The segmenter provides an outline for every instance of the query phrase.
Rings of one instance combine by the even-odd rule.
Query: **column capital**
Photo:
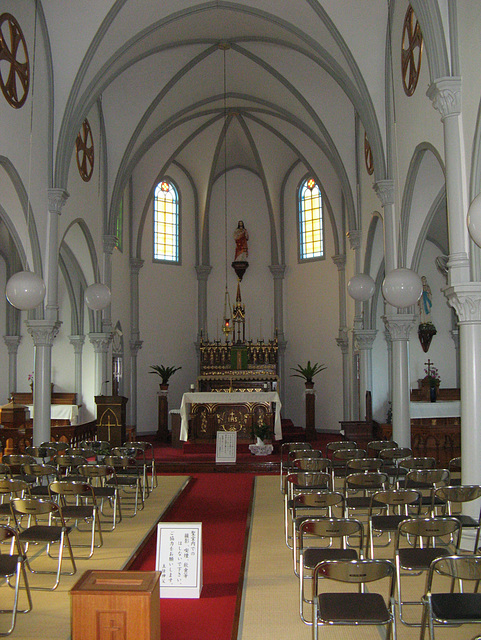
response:
[[[448,303],[455,309],[460,323],[481,323],[481,282],[458,283],[442,290],[448,300]]]
[[[207,281],[208,277],[209,276],[212,269],[213,268],[209,265],[198,265],[194,268],[196,269],[197,277],[198,281]]]
[[[386,327],[390,334],[391,341],[408,341],[410,336],[411,331],[418,319],[418,315],[408,314],[395,314],[391,315],[381,316]]]
[[[341,350],[342,354],[347,354],[349,346],[349,340],[347,327],[341,327],[338,332],[338,337],[336,338],[336,342],[338,346]]]
[[[142,340],[130,340],[130,343],[129,343],[131,355],[136,356],[139,350],[142,348],[143,342]]]
[[[374,183],[373,187],[383,207],[389,204],[394,204],[394,180],[381,180]]]
[[[5,335],[4,337],[3,335],[4,342],[7,347],[9,355],[10,354],[15,355],[18,351],[18,347],[21,341],[21,336],[16,335],[10,336]]]
[[[284,278],[285,277],[286,265],[269,265],[269,267],[270,271],[274,278],[275,279],[279,280]]]
[[[66,190],[59,188],[47,188],[48,206],[48,210],[53,213],[61,214],[61,211],[70,194]]]
[[[144,263],[144,260],[139,258],[130,258],[129,263],[131,273],[139,273],[139,272],[142,267]]]
[[[361,244],[361,242],[362,234],[360,230],[351,230],[346,233],[347,238],[348,238],[350,243],[351,249],[355,250],[360,248]]]
[[[369,350],[371,349],[377,334],[377,330],[373,330],[355,329],[353,332],[354,343],[356,350]]]
[[[113,250],[118,244],[118,240],[117,236],[109,234],[105,234],[103,237],[103,248],[104,252],[108,254],[112,254]]]
[[[27,329],[33,340],[35,346],[44,346],[51,347],[55,338],[57,335],[62,323],[58,321],[42,320],[26,320],[25,322]]]
[[[81,354],[82,350],[85,340],[85,336],[83,335],[71,335],[70,334],[69,339],[70,344],[74,347],[74,353],[79,354]]]
[[[112,333],[105,333],[101,332],[97,333],[91,332],[93,333],[89,333],[89,339],[94,348],[94,353],[107,353],[112,339]]]
[[[442,121],[449,116],[458,116],[461,112],[461,102],[462,94],[461,89],[462,83],[460,77],[443,77],[433,81],[426,93],[427,97],[431,100],[435,109],[440,113]]]
[[[333,262],[337,267],[339,271],[343,271],[345,269],[346,261],[346,255],[344,254],[337,254],[331,257]]]

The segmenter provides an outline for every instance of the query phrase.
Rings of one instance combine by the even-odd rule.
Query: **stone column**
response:
[[[198,341],[200,341],[200,335],[202,331],[204,339],[208,339],[207,314],[207,284],[208,278],[212,269],[211,265],[197,265],[196,269],[198,285],[198,302],[197,306],[198,310]]]
[[[142,347],[143,342],[140,340],[139,317],[140,309],[139,286],[139,274],[144,262],[141,258],[130,258],[130,287],[131,291],[130,310],[131,321],[130,344],[130,393],[129,402],[127,408],[129,415],[128,421],[131,426],[137,426],[137,356],[138,352]]]
[[[83,405],[82,398],[82,357],[83,347],[85,340],[85,335],[70,335],[69,340],[74,349],[75,384],[75,391],[77,395],[77,401],[78,405]]]
[[[130,401],[128,405],[130,411],[129,418],[129,424],[132,426],[137,426],[137,358],[138,352],[142,347],[143,342],[139,340],[130,340],[130,361],[131,365],[130,386]]]
[[[285,395],[285,390],[282,382],[285,378],[285,351],[287,343],[284,334],[283,311],[283,282],[285,275],[286,265],[270,265],[269,267],[274,280],[274,331],[277,331],[278,345],[278,374],[281,381],[282,388],[278,390],[282,402]]]
[[[382,180],[375,183],[373,187],[381,203],[383,210],[384,248],[385,268],[385,273],[388,274],[394,269],[398,267],[398,239],[396,231],[396,225],[394,205],[394,184],[393,180]]]
[[[392,392],[393,438],[401,447],[411,447],[410,393],[409,374],[409,359],[408,354],[410,333],[417,320],[417,316],[410,314],[395,314],[382,317],[391,337],[392,349]]]
[[[46,287],[46,307],[45,318],[51,323],[58,322],[58,220],[62,208],[69,196],[68,192],[63,189],[55,188],[51,188],[47,190],[48,198],[47,233],[46,260],[45,259],[46,269],[45,279]]]
[[[33,431],[33,443],[36,447],[43,442],[50,441],[51,433],[51,356],[53,340],[59,332],[60,322],[51,322],[47,320],[26,320],[27,329],[34,342],[34,361],[35,365],[34,376],[34,395],[33,402],[34,408]]]
[[[113,250],[117,245],[117,237],[112,235],[103,235],[103,264],[104,284],[109,287],[110,291],[112,288],[112,256]],[[112,331],[111,305],[109,304],[102,312],[102,331],[107,333]]]
[[[112,337],[112,333],[97,332],[99,333],[91,332],[89,336],[90,341],[94,348],[95,356],[95,368],[94,391],[94,395],[108,395],[108,374],[109,374],[107,357]]]
[[[349,341],[347,327],[342,327],[339,331],[338,337],[336,339],[336,344],[340,347],[342,355],[342,368],[343,390],[343,420],[347,422],[350,418],[349,409],[350,385],[350,377],[349,354]]]
[[[443,125],[444,139],[446,192],[448,219],[449,247],[450,253],[448,261],[448,276],[450,285],[470,281],[469,248],[469,236],[466,221],[468,206],[467,186],[464,143],[461,113],[461,77],[446,77],[435,80],[428,89],[427,96],[432,100],[433,106],[440,114]]]
[[[353,334],[355,350],[359,351],[360,357],[360,420],[364,420],[366,415],[366,391],[372,391],[372,346],[377,334],[377,330],[354,329]]]
[[[17,391],[17,359],[18,347],[21,340],[21,336],[15,335],[11,336],[4,336],[3,338],[8,350],[9,360],[9,383],[8,381],[9,397],[13,393]]]
[[[455,309],[459,319],[460,355],[461,398],[461,438],[462,484],[481,484],[481,404],[479,393],[481,386],[481,282],[454,285],[447,288],[444,292],[451,306]],[[479,515],[479,506],[477,506],[477,515]]]

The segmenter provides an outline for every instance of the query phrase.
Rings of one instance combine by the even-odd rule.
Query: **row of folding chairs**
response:
[[[433,592],[434,577],[449,575],[458,581],[470,580],[475,586],[481,575],[481,558],[476,554],[459,556],[459,544],[462,528],[461,518],[450,515],[420,515],[421,493],[406,489],[393,489],[376,494],[376,511],[371,510],[369,530],[370,541],[364,545],[364,524],[356,518],[331,516],[333,507],[340,507],[340,513],[344,514],[343,493],[330,490],[302,493],[295,496],[300,509],[294,514],[293,541],[294,572],[299,576],[299,612],[302,622],[313,626],[313,638],[318,638],[318,626],[336,624],[362,624],[387,625],[387,633],[396,637],[395,610],[397,604],[401,621],[406,625],[422,627],[422,638],[427,627],[434,638],[434,624],[441,624],[441,618],[454,620],[456,624],[481,621],[481,594],[471,593],[461,596],[464,613],[456,605],[459,593],[448,594],[446,603]],[[391,523],[388,532],[394,542],[394,558],[390,559],[373,558],[374,535],[387,533],[376,518],[384,518]],[[404,600],[403,581],[407,575],[427,574],[426,588],[416,601]],[[322,589],[322,581],[327,578],[339,582],[351,582],[360,585],[361,593],[337,595]],[[423,614],[414,622],[409,622],[404,613],[405,607],[423,604]],[[373,593],[372,583],[385,578],[389,583],[388,598]],[[306,597],[306,579],[311,581],[312,589],[311,597]],[[384,498],[386,502],[384,515],[378,508]],[[371,595],[365,598],[364,587],[368,584]],[[316,509],[322,509],[322,515],[312,515]],[[397,517],[391,511],[392,507],[398,510]],[[449,501],[444,494],[446,511]],[[329,497],[336,495],[333,502]],[[401,508],[401,495],[404,499]]]

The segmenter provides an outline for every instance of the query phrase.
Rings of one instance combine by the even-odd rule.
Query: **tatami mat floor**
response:
[[[114,531],[104,533],[104,545],[95,551],[93,557],[88,560],[77,560],[77,573],[73,576],[63,576],[57,589],[53,592],[32,590],[34,609],[27,614],[19,614],[14,632],[10,637],[15,640],[68,640],[70,636],[70,590],[86,569],[100,569],[121,570],[142,543],[145,537],[180,491],[188,480],[187,476],[159,476],[159,485],[145,502],[145,508],[133,518],[124,518]],[[54,583],[54,576],[29,576],[31,586]],[[49,569],[56,566],[55,561],[50,559],[38,559],[43,565],[48,564]],[[63,565],[70,571],[69,562],[65,557]],[[84,553],[85,549],[74,549],[74,554]],[[2,593],[2,607],[6,600],[6,595]],[[22,601],[27,601],[24,592]]]
[[[312,629],[301,622],[298,611],[298,580],[293,573],[292,552],[287,547],[284,540],[283,500],[279,487],[279,478],[274,476],[259,476],[256,480],[256,491],[250,539],[247,572],[244,587],[242,610],[238,636],[238,640],[309,640],[312,636]],[[325,627],[320,629],[319,636],[322,640],[373,640],[384,637],[384,628],[379,630],[375,627]],[[465,625],[457,628],[441,629],[436,628],[436,640],[470,640],[481,633],[481,625]],[[403,626],[398,619],[397,630],[398,640],[418,640],[420,636],[420,628]],[[421,597],[426,577],[412,578],[412,587],[406,591],[407,598]],[[376,551],[376,557],[389,557],[393,549],[379,550]],[[416,615],[421,607],[416,607]]]

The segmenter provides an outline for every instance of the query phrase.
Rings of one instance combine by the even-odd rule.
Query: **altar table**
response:
[[[279,395],[276,391],[269,391],[265,392],[190,392],[183,394],[180,410],[181,421],[180,440],[188,441],[188,423],[190,415],[190,408],[192,404],[226,404],[269,403],[275,405],[274,434],[274,439],[282,439],[282,433],[280,412],[282,407]]]
[[[78,424],[78,416],[79,410],[78,405],[58,404],[52,404],[50,412],[51,414],[51,421],[67,421],[71,424]],[[33,405],[25,405],[29,411],[30,419],[33,419],[34,415],[34,409]]]

